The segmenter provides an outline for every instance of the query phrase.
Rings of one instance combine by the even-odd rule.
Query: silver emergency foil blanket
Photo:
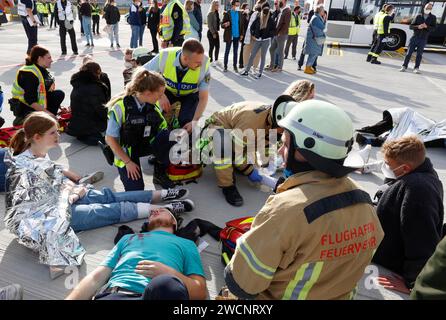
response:
[[[35,158],[22,154],[13,158],[9,152],[5,156],[5,162],[8,166],[7,181],[9,185],[6,200],[5,224],[9,231],[16,235],[19,243],[39,253],[39,263],[55,266],[81,265],[86,251],[81,245],[79,239],[70,226],[71,214],[71,206],[68,200],[71,189],[65,187],[62,167],[45,158]]]

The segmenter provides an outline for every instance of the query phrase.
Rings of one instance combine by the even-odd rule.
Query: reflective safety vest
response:
[[[182,49],[178,47],[164,49],[160,52],[159,63],[159,69],[166,82],[166,87],[170,92],[176,96],[183,96],[198,92],[198,85],[204,78],[209,69],[210,64],[210,60],[205,54],[201,66],[195,70],[189,69],[179,83],[177,76],[177,71],[174,63],[178,53]]]
[[[38,98],[37,103],[42,106],[46,109],[47,108],[47,104],[45,84],[44,78],[41,72],[36,65],[30,65],[28,66],[24,66],[20,68],[16,75],[16,79],[14,83],[11,91],[13,98],[17,99],[25,105],[30,106],[24,99],[24,93],[25,93],[23,88],[19,86],[18,81],[18,76],[20,72],[30,72],[34,74],[39,80],[39,84],[37,88]]]
[[[49,3],[50,14],[51,12],[53,14],[54,13],[55,5],[54,3]]]
[[[382,10],[380,11],[379,12],[375,14],[373,21],[374,21],[374,25],[373,28],[374,30],[378,30],[379,20],[380,16],[385,14],[384,13]]]
[[[92,16],[95,15],[99,15],[100,13],[100,8],[98,4],[91,4],[91,12]]]
[[[297,16],[293,13],[291,17],[290,22],[289,28],[288,35],[292,36],[297,35],[300,33],[300,26],[301,24],[299,16]]]
[[[388,34],[390,31],[390,24],[389,22],[388,28],[385,33],[384,26],[384,19],[389,15],[385,13],[383,13],[380,17],[379,15],[378,24],[378,29],[377,31],[378,35]]]
[[[42,14],[45,13],[46,9],[45,10],[45,5],[43,3],[39,2],[37,4],[37,12]]]
[[[190,21],[189,16],[183,5],[177,0],[171,0],[163,11],[161,15],[161,20],[159,25],[161,32],[161,39],[165,41],[170,41],[173,35],[174,26],[174,22],[172,18],[172,14],[174,5],[176,4],[180,7],[182,11],[183,21],[183,28],[179,35],[186,35],[191,33],[190,28]]]
[[[120,122],[121,124],[121,131],[120,144],[124,152],[130,157],[132,156],[132,146],[122,146],[123,139],[122,135],[123,131],[122,129],[127,120],[126,117],[126,108],[124,104],[124,98],[117,101],[116,103],[119,107],[121,112],[121,116],[117,111],[115,106],[109,114],[109,118],[112,112],[119,124],[118,118],[122,120]],[[143,132],[143,136],[138,139],[142,143],[146,142],[150,144],[154,141],[155,137],[154,132],[158,132],[163,129],[167,128],[167,123],[163,116],[161,110],[157,104],[154,109],[157,116],[159,116],[159,121],[160,123],[157,128],[152,128],[149,130],[153,130],[148,137],[144,137],[145,132]],[[114,161],[114,165],[119,168],[125,167],[125,162],[115,156]],[[145,126],[150,126],[151,122],[149,124],[147,118],[146,120]],[[150,110],[145,114],[141,113],[141,115],[145,116],[150,114]],[[149,140],[144,141],[144,138],[146,138]]]

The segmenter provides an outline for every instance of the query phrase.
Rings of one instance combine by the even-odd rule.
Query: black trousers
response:
[[[33,46],[37,45],[38,30],[37,26],[30,26],[26,18],[26,17],[21,16],[22,25],[24,26],[25,32],[28,39],[28,45],[27,54],[29,54]]]
[[[243,51],[245,44],[243,40],[241,43],[241,44],[239,56],[239,68],[244,68]]]
[[[56,13],[52,13],[51,15],[50,24],[50,28],[52,28],[53,24],[53,20],[54,22],[54,26],[55,28],[58,24],[58,18],[56,17]]]
[[[150,31],[152,39],[153,48],[154,52],[158,53],[159,51],[159,46],[157,36],[158,33],[156,29],[150,29]]]
[[[290,36],[290,34],[287,39],[286,45],[285,48],[285,54],[284,52],[285,57],[289,57],[288,56],[290,45],[292,48],[292,57],[295,58],[296,58],[297,51],[298,35],[294,35]]]
[[[383,39],[386,37],[383,33],[382,35],[378,35],[375,45],[373,46],[371,51],[372,53],[373,58],[378,58],[378,57],[381,53],[383,50],[384,46]]]
[[[92,15],[92,23],[93,21],[92,32],[98,34],[99,34],[99,30],[100,16],[98,15]]]
[[[217,61],[218,59],[219,52],[220,46],[219,36],[218,33],[216,38],[214,38],[212,34],[208,29],[207,36],[209,43],[209,57],[211,61]],[[213,59],[213,52],[214,54],[215,59]]]
[[[66,54],[67,50],[66,43],[66,34],[68,33],[70,37],[72,51],[77,54],[78,53],[78,49],[77,45],[75,32],[74,28],[73,28],[69,30],[66,29],[64,21],[61,21],[59,28],[60,40],[61,50],[63,54]]]
[[[55,91],[47,92],[47,110],[51,112],[52,114],[57,115],[59,109],[65,97],[65,93],[63,91],[59,90],[53,90]],[[26,105],[22,103],[20,103],[19,112],[19,117],[24,118],[29,114],[35,111],[35,110]]]

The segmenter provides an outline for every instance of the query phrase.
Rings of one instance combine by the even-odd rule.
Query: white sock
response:
[[[139,202],[136,204],[137,208],[137,215],[138,215],[137,219],[143,219],[148,217],[150,213],[152,206],[150,203],[145,203]]]
[[[162,191],[161,189],[161,200],[165,198],[167,196],[168,190],[167,189],[163,189]]]
[[[262,175],[262,179],[261,183],[271,188],[272,189],[274,189],[277,183],[278,179],[276,179],[276,178],[264,175]]]

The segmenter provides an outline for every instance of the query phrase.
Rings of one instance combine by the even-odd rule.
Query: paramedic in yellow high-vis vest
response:
[[[21,125],[28,114],[35,111],[44,111],[56,116],[65,96],[63,91],[59,90],[55,90],[55,80],[48,70],[51,66],[53,60],[49,51],[41,46],[37,45],[32,48],[29,56],[26,60],[26,65],[20,68],[17,73],[11,92],[13,98],[11,104],[13,112],[16,117],[13,123],[15,125]]]
[[[178,121],[173,128],[184,128],[191,134],[194,122],[199,120],[205,110],[208,100],[208,94],[210,78],[210,59],[205,55],[203,45],[197,40],[192,38],[185,41],[182,47],[176,47],[164,49],[149,62],[143,66],[148,70],[158,72],[163,75],[166,82],[166,88],[165,93],[159,101],[161,107],[165,113],[170,113],[173,103],[180,103],[180,108],[178,116]]]

